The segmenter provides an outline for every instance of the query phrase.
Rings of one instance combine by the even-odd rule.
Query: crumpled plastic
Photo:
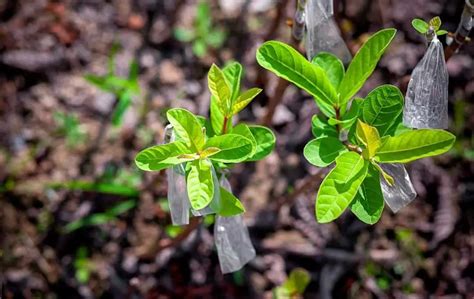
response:
[[[341,59],[345,64],[351,62],[352,56],[340,34],[339,29],[333,17],[334,9],[332,0],[307,0],[305,8],[306,32],[306,48],[308,60],[311,60],[321,51],[332,53]]]
[[[256,256],[256,252],[251,242],[248,230],[244,223],[241,215],[236,215],[238,216],[226,217],[216,216],[214,231],[214,236],[221,270],[223,274],[237,271]],[[221,176],[221,186],[230,192],[232,192],[231,187],[225,176]]]
[[[166,171],[168,183],[168,200],[171,218],[173,225],[185,225],[189,224],[189,216],[190,202],[187,193],[185,171],[184,166],[181,164],[168,168]],[[165,138],[164,143],[174,142],[175,136],[172,125],[168,125],[165,129]]]
[[[449,77],[445,61],[443,46],[435,35],[424,56],[414,69],[409,83],[405,100],[403,116],[403,124],[408,127],[413,128],[433,128],[446,129],[448,126],[448,87]]]
[[[380,181],[383,194],[385,202],[394,213],[398,212],[402,208],[409,204],[416,198],[417,194],[415,190],[408,174],[403,164],[397,164],[380,164],[381,168],[389,175],[394,178],[394,183],[392,187],[381,177]]]

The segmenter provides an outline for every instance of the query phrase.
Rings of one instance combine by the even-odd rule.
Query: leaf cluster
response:
[[[122,122],[123,116],[131,104],[133,96],[140,94],[140,88],[138,80],[139,70],[138,63],[134,60],[130,63],[128,76],[125,78],[115,75],[115,58],[119,48],[119,44],[114,44],[109,54],[108,69],[107,74],[101,76],[92,74],[88,74],[84,76],[85,80],[103,91],[113,94],[118,101],[118,103],[113,112],[112,117],[112,124],[115,126],[119,126]]]
[[[425,35],[428,34],[428,33],[430,29],[438,36],[444,35],[448,33],[448,31],[441,29],[440,28],[442,23],[440,18],[441,17],[438,16],[434,17],[428,22],[418,18],[416,18],[412,20],[412,24],[413,28],[421,34]]]
[[[255,98],[261,90],[256,88],[241,92],[240,85],[242,74],[242,66],[238,63],[234,62],[221,69],[213,64],[208,74],[208,83],[211,95],[210,119],[195,115],[187,110],[179,108],[167,110],[167,119],[173,127],[176,137],[173,142],[148,148],[138,153],[135,159],[136,165],[141,169],[147,171],[157,171],[178,165],[184,165],[187,184],[187,193],[193,210],[200,210],[210,205],[215,212],[223,216],[230,216],[242,213],[244,208],[238,199],[228,191],[220,186],[217,177],[223,170],[237,163],[261,160],[273,150],[275,143],[275,137],[272,131],[265,127],[240,123],[234,126],[232,118]],[[217,201],[217,194],[221,194]]]
[[[310,62],[296,50],[288,45],[277,41],[266,42],[257,50],[257,60],[260,65],[294,84],[312,95],[322,114],[313,116],[312,131],[315,138],[305,146],[304,155],[309,162],[318,167],[326,167],[335,163],[335,167],[331,170],[322,183],[317,194],[315,212],[317,220],[323,223],[336,220],[348,206],[361,221],[371,224],[377,222],[381,215],[384,205],[383,195],[380,185],[380,179],[384,179],[390,185],[398,183],[380,168],[380,163],[406,163],[422,158],[442,154],[451,148],[455,139],[454,135],[446,131],[429,129],[413,130],[406,128],[401,124],[403,107],[403,96],[397,87],[390,85],[383,85],[370,92],[365,99],[354,97],[374,70],[379,60],[394,37],[397,30],[385,29],[374,34],[363,44],[346,70],[340,59],[329,53],[320,53]]]
[[[206,53],[209,47],[215,49],[220,48],[226,39],[226,33],[222,28],[213,26],[212,21],[212,17],[209,4],[203,1],[198,4],[196,16],[193,29],[188,29],[179,27],[174,29],[174,35],[176,39],[182,42],[192,42],[192,48],[195,55],[202,58]]]

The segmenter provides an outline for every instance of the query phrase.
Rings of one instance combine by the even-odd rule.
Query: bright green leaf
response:
[[[440,30],[436,31],[436,33],[439,37],[440,36],[448,34],[448,31],[446,30]]]
[[[373,224],[377,222],[380,218],[382,214],[384,206],[384,201],[383,194],[381,189],[379,172],[371,165],[368,169],[368,173],[366,177],[362,183],[354,199],[350,205],[351,211],[362,221],[368,224]]]
[[[206,41],[209,46],[215,49],[217,49],[221,47],[224,42],[226,38],[226,33],[224,30],[218,29],[219,30],[214,30],[209,33],[206,37]]]
[[[191,205],[194,210],[199,210],[205,208],[211,201],[213,197],[214,193],[214,182],[212,177],[211,162],[207,160],[196,160],[189,163],[189,171],[187,177],[187,191],[188,195]]]
[[[205,42],[204,40],[199,38],[194,41],[192,47],[193,53],[198,57],[204,57],[207,51],[207,47]]]
[[[169,167],[170,166],[179,164],[191,160],[179,157],[184,154],[191,154],[193,153],[184,142],[176,141],[171,143],[150,147],[139,152],[135,158],[135,162],[138,168],[147,171],[158,171]]]
[[[219,108],[224,115],[230,116],[231,106],[230,108],[231,102],[231,91],[229,86],[226,80],[223,72],[214,64],[210,68],[208,75],[208,86],[210,91],[212,95],[216,100]]]
[[[268,155],[272,152],[275,146],[276,138],[274,134],[270,129],[263,126],[251,125],[249,128],[256,142],[256,148],[255,153],[248,158],[247,161],[257,161],[262,159]]]
[[[251,153],[249,157],[250,157],[255,154],[257,145],[256,139],[255,138],[250,130],[249,126],[243,123],[240,123],[234,127],[230,133],[240,135],[250,140],[252,144],[252,149]]]
[[[320,137],[322,138],[314,139],[307,143],[304,149],[304,155],[306,159],[312,164],[318,167],[325,167],[329,165],[334,162],[336,158],[341,154],[339,153],[346,151],[346,149],[339,139],[332,137]]]
[[[240,84],[242,76],[243,71],[242,66],[240,63],[236,62],[231,62],[225,66],[222,71],[224,74],[226,80],[231,90],[231,100],[233,101],[236,99],[240,92]]]
[[[214,147],[209,147],[205,149],[200,153],[200,157],[203,158],[209,157],[214,155],[221,151],[219,150],[221,149]]]
[[[335,126],[331,125],[329,125],[327,121],[322,119],[322,117],[318,115],[314,115],[312,118],[312,131],[313,135],[316,139],[324,137],[331,137],[338,138],[339,135]]]
[[[232,115],[234,115],[238,113],[250,103],[262,90],[263,89],[257,88],[252,88],[244,92],[239,96],[238,97],[233,104],[232,111]]]
[[[356,136],[361,143],[365,145],[365,149],[363,153],[364,157],[368,159],[372,158],[380,147],[381,145],[381,140],[378,132],[376,128],[369,125],[359,120],[358,119],[356,131]]]
[[[316,201],[316,217],[319,223],[326,223],[338,218],[351,202],[357,193],[359,188],[366,176],[369,162],[365,161],[361,156],[354,152],[345,152],[336,159],[336,165],[329,173],[323,181],[319,189]]]
[[[324,52],[320,52],[313,58],[312,63],[322,68],[325,72],[329,81],[330,81],[335,90],[338,90],[340,84],[343,78],[345,70],[343,64],[339,58],[334,55],[330,53]]]
[[[404,97],[398,88],[392,85],[383,85],[374,89],[368,94],[363,103],[361,117],[364,122],[376,128],[381,136],[393,135],[398,125],[401,121],[403,106],[403,101]]]
[[[167,111],[167,116],[168,120],[172,125],[175,132],[178,138],[182,140],[192,148],[196,152],[202,149],[205,139],[201,124],[195,115],[185,109],[178,108],[174,108]]]
[[[315,100],[321,111],[328,116],[334,116],[335,112],[333,108],[333,104],[337,103],[337,95],[335,90],[322,68],[309,62],[296,50],[290,46],[278,41],[267,41],[257,51],[256,57],[259,64],[263,67],[271,71],[280,77],[291,82],[306,91],[315,98]]]
[[[403,133],[394,137],[388,137],[378,150],[375,156],[376,161],[387,163],[407,163],[418,159],[442,154],[448,151],[453,145],[455,140],[455,136],[447,131],[435,129],[421,129]]]
[[[211,160],[226,163],[236,163],[241,162],[247,159],[252,152],[252,141],[240,135],[234,134],[226,134],[224,135],[216,136],[208,139],[205,146],[206,148],[211,147],[215,147],[220,149],[220,152],[210,157]]]
[[[183,28],[175,28],[175,30],[173,32],[176,39],[182,42],[188,42],[192,41],[195,37],[195,33],[193,31]]]
[[[352,60],[339,87],[339,106],[342,107],[358,92],[375,68],[379,60],[394,37],[396,32],[396,29],[384,29],[371,36],[362,46]]]
[[[220,187],[221,200],[220,205],[220,210],[216,211],[220,216],[229,217],[241,214],[245,212],[245,208],[244,207],[238,198],[237,198],[231,193],[224,188]]]
[[[440,18],[441,17],[437,16],[433,18],[429,21],[429,25],[433,27],[434,31],[436,31],[440,28],[442,23]]]
[[[429,28],[429,24],[427,23],[423,20],[416,18],[412,20],[412,25],[415,30],[422,34],[426,34]]]

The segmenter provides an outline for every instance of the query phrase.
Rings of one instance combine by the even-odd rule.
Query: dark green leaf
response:
[[[384,206],[384,200],[380,184],[380,176],[378,171],[370,164],[367,175],[359,189],[354,199],[350,205],[351,211],[362,221],[368,224],[373,224],[377,222],[380,218],[382,214]]]

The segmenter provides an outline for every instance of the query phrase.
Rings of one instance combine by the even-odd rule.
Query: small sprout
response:
[[[110,51],[108,63],[108,74],[101,76],[90,74],[84,76],[85,80],[103,91],[113,94],[118,102],[113,112],[111,121],[114,126],[120,126],[122,122],[123,116],[131,104],[133,96],[140,94],[140,87],[138,82],[139,66],[136,61],[132,61],[129,66],[129,72],[127,78],[123,78],[115,75],[115,57],[120,48],[118,44],[113,44],[112,48]]]
[[[81,143],[85,141],[87,136],[83,129],[81,127],[78,118],[74,115],[61,112],[55,112],[53,116],[55,121],[58,128],[58,133],[66,137],[66,142],[69,147],[74,147]]]
[[[194,23],[194,28],[190,29],[180,28],[179,27],[174,29],[174,37],[178,40],[182,42],[188,43],[192,42],[192,49],[194,54],[199,57],[202,57],[206,55],[208,48],[219,49],[226,39],[226,32],[222,29],[218,27],[213,27],[210,8],[209,4],[203,1],[198,4],[196,17]]]
[[[421,34],[426,35],[430,34],[430,32],[434,32],[437,36],[445,35],[449,32],[440,28],[442,24],[441,19],[437,16],[433,18],[428,22],[428,23],[422,19],[416,18],[412,20],[412,24],[413,28]]]
[[[276,299],[299,298],[303,298],[304,291],[310,282],[311,278],[309,272],[304,269],[300,268],[295,268],[297,269],[292,270],[288,278],[282,285],[277,287],[273,289],[273,298]]]
[[[74,261],[75,275],[76,279],[79,283],[84,284],[88,282],[90,278],[91,272],[95,269],[94,265],[88,256],[89,254],[87,248],[83,246],[82,246],[77,250],[76,255]]]

